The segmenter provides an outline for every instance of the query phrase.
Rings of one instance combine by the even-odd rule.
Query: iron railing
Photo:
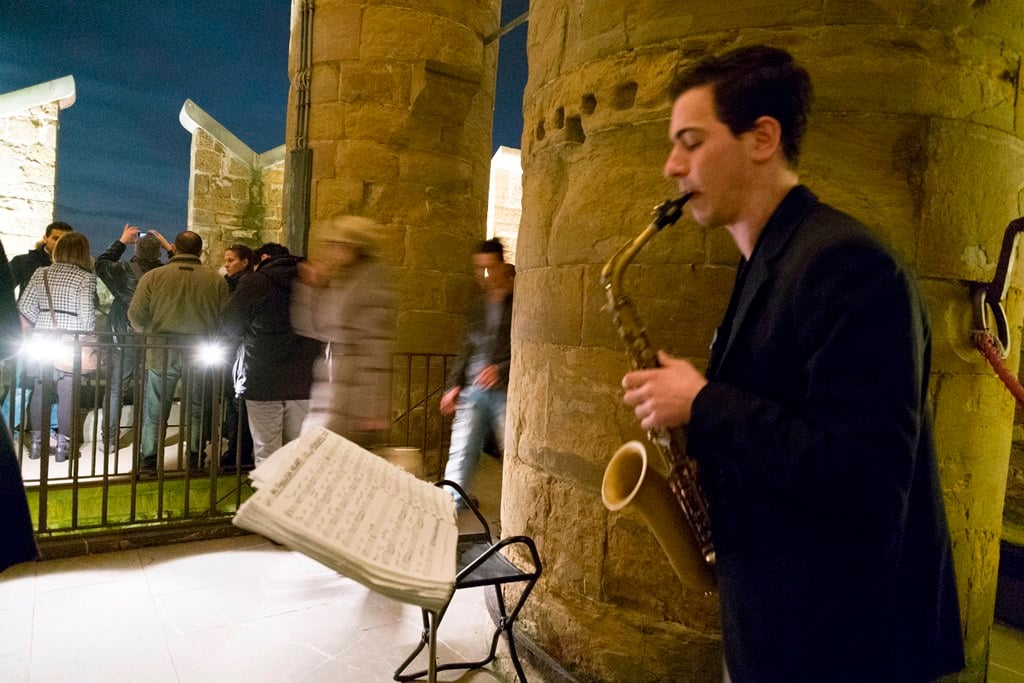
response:
[[[199,336],[116,335],[98,333],[66,336],[62,343],[74,345],[75,369],[66,375],[53,370],[52,351],[41,337],[28,342],[22,353],[0,365],[3,420],[13,437],[41,549],[47,557],[120,547],[234,533],[229,519],[251,492],[239,439],[228,439],[226,420],[232,415],[231,351]],[[390,446],[412,447],[423,453],[425,477],[436,478],[443,469],[451,422],[440,415],[438,404],[451,356],[440,354],[397,354],[393,355]],[[97,371],[81,372],[80,348],[94,349],[101,360]],[[155,460],[145,461],[146,450],[157,452]],[[38,433],[38,446],[33,453],[33,432]],[[61,437],[70,438],[67,449],[61,447]],[[62,407],[64,424],[57,426]]]

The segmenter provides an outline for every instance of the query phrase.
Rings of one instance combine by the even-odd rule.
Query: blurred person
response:
[[[5,425],[0,425],[0,573],[15,564],[37,559],[38,555],[30,512],[13,441]],[[10,358],[20,346],[21,328],[18,309],[15,302],[13,280],[3,245],[0,242],[0,359]]]
[[[506,401],[511,353],[511,324],[513,293],[511,270],[504,261],[504,248],[498,239],[490,239],[479,243],[473,257],[474,272],[482,297],[477,300],[468,314],[462,344],[448,375],[440,405],[442,415],[455,415],[444,478],[458,484],[467,494],[488,430],[494,435],[496,450],[500,451],[504,436]],[[463,508],[466,502],[456,496],[457,507]]]
[[[128,309],[137,284],[142,275],[162,265],[160,258],[162,250],[173,255],[173,247],[157,230],[150,230],[140,237],[140,228],[126,223],[122,233],[95,262],[95,275],[107,286],[113,297],[108,314],[108,323],[115,343],[122,343],[132,331],[128,315]],[[108,374],[108,389],[106,400],[104,435],[106,452],[116,452],[119,447],[120,423],[122,399],[138,360],[135,346],[117,346],[111,356],[111,363]],[[121,260],[129,245],[134,245],[134,254],[128,262]]]
[[[53,262],[52,257],[57,242],[65,235],[74,231],[72,226],[64,222],[57,221],[50,224],[46,227],[43,239],[30,251],[12,258],[10,264],[14,284],[20,293],[24,292],[25,286],[35,271],[39,268],[49,266]]]
[[[383,445],[389,423],[391,355],[396,315],[394,290],[390,276],[379,256],[384,228],[369,218],[339,214],[315,226],[310,260],[298,265],[298,279],[294,282],[291,316],[295,333],[326,343],[315,364],[308,414],[301,431],[324,427],[368,448]]]
[[[53,264],[36,270],[29,280],[18,302],[19,312],[34,331],[93,332],[95,323],[96,277],[92,272],[92,261],[86,236],[76,231],[64,235],[56,244]],[[73,374],[55,369],[49,364],[40,368],[40,373],[56,373],[57,416],[58,430],[55,457],[59,463],[68,458],[75,431],[74,408],[72,404]],[[37,381],[29,404],[30,458],[37,459],[41,453],[41,424],[49,417],[54,398],[42,389],[49,384]]]
[[[292,327],[290,314],[293,286],[301,259],[291,255],[282,245],[268,244],[255,251],[256,269],[243,279],[225,307],[222,319],[222,330],[226,341],[239,346],[233,374],[235,394],[244,402],[252,441],[251,457],[257,466],[284,444],[298,437],[308,410],[314,364],[322,348],[321,342],[296,334]]]
[[[140,277],[127,314],[134,330],[149,335],[214,335],[218,328],[221,311],[228,298],[228,289],[224,278],[201,262],[203,240],[197,233],[185,230],[177,235],[174,244],[175,256],[163,266],[149,271]],[[146,388],[143,409],[139,474],[155,474],[158,469],[158,455],[163,453],[163,435],[160,428],[166,425],[177,385],[187,367],[182,351],[161,349],[159,336],[148,339]],[[206,373],[197,368],[190,371],[189,398],[189,467],[195,469],[202,467],[202,443],[211,436],[204,433],[204,397],[209,395],[204,377]]]

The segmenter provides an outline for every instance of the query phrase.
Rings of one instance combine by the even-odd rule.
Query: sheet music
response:
[[[415,594],[415,602],[446,600],[454,586],[456,551],[458,537],[453,500],[448,493],[408,473],[331,432],[320,429],[291,442],[254,470],[251,477],[260,488],[238,511],[234,522],[304,552],[353,578],[401,599],[403,589]]]

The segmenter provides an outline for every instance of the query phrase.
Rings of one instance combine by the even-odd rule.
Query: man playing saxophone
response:
[[[927,397],[930,345],[928,321],[911,276],[858,221],[826,205],[800,183],[796,167],[811,94],[810,76],[785,51],[756,45],[702,60],[679,75],[670,120],[670,152],[663,171],[692,197],[688,206],[697,224],[728,230],[742,255],[727,312],[715,336],[706,375],[689,362],[659,352],[660,368],[629,372],[623,379],[625,398],[645,429],[687,426],[687,452],[696,459],[709,505],[716,554],[727,676],[734,681],[928,681],[963,667],[963,650],[949,536],[939,486]]]

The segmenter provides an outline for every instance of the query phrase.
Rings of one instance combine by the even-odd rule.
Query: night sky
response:
[[[88,234],[94,255],[119,236],[125,222],[159,230],[170,238],[186,226],[190,136],[177,119],[184,100],[191,99],[258,153],[284,144],[288,87],[287,70],[290,6],[289,0],[183,0],[146,2],[113,0],[0,0],[0,94],[70,75],[76,80],[76,103],[60,115],[56,216]],[[493,146],[519,147],[522,125],[522,93],[526,81],[525,24],[505,36],[501,41]],[[528,0],[504,0],[503,24],[527,10]]]

